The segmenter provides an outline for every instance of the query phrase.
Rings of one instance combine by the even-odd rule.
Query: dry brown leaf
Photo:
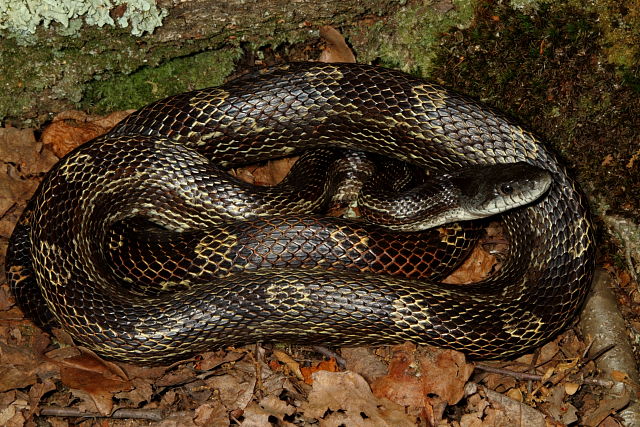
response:
[[[411,413],[420,413],[425,415],[432,424],[439,422],[446,405],[452,405],[458,402],[464,395],[464,386],[474,369],[473,365],[466,363],[463,353],[447,350],[425,347],[414,352],[414,345],[408,344],[394,347],[394,354],[389,367],[389,374],[375,381],[372,385],[375,396],[384,397],[403,406],[408,406]]]
[[[222,406],[218,404],[206,403],[198,407],[195,411],[196,416],[193,420],[194,424],[198,426],[217,426],[228,425],[229,421],[229,418],[227,414],[227,410]]]
[[[0,392],[0,407],[5,407],[15,401],[17,397],[17,392],[14,390],[7,392]]]
[[[158,405],[162,408],[170,408],[176,401],[177,396],[177,392],[173,389],[169,389],[161,398],[160,405]]]
[[[250,402],[243,414],[243,420],[240,425],[244,427],[257,427],[270,425],[269,420],[270,414],[254,402]]]
[[[186,365],[182,365],[175,369],[165,373],[161,376],[154,382],[157,387],[169,387],[186,383],[192,379],[194,375],[193,369]]]
[[[27,401],[21,397],[17,396],[16,391],[12,392],[0,394],[0,425],[4,426],[19,427],[26,425],[26,420],[22,410],[27,408]]]
[[[122,363],[117,364],[125,373],[126,377],[131,379],[135,378],[148,379],[156,380],[166,373],[167,369],[167,366],[146,366],[130,364]]]
[[[609,415],[614,413],[626,406],[630,400],[630,393],[627,387],[620,395],[611,395],[598,401],[595,409],[589,411],[584,414],[581,421],[583,425],[596,426],[606,419]]]
[[[59,159],[70,151],[95,137],[105,133],[105,129],[97,125],[89,123],[84,123],[80,126],[63,121],[57,121],[46,127],[42,134],[42,140],[46,145]]]
[[[611,415],[607,417],[596,427],[622,427],[623,425],[621,421],[616,419],[612,416]]]
[[[266,365],[261,364],[260,372],[262,372],[262,382],[261,389],[264,393],[264,395],[274,395],[279,396],[284,390],[297,395],[300,391],[301,384],[293,381],[286,375],[280,372],[274,372],[268,369]]]
[[[261,400],[260,404],[256,404],[255,402],[251,402],[244,411],[243,414],[244,419],[240,425],[242,426],[251,427],[255,426],[257,427],[270,425],[274,424],[269,421],[269,417],[274,417],[281,423],[277,425],[284,424],[284,416],[292,414],[295,412],[295,407],[287,404],[274,396],[268,396]]]
[[[251,165],[231,170],[230,174],[243,181],[251,184],[263,186],[272,186],[281,182],[286,176],[293,165],[299,157],[293,156],[268,161],[262,165]]]
[[[50,169],[52,165],[56,163],[57,159],[49,150],[43,148],[42,143],[37,142],[31,129],[22,130],[14,128],[0,128],[0,217],[4,216],[16,203],[21,203],[29,198],[37,187],[37,181],[32,178]],[[3,236],[8,236],[16,221],[18,212],[10,218],[3,218],[0,227]]]
[[[295,412],[296,408],[281,400],[273,395],[269,395],[262,399],[259,404],[261,408],[269,414],[276,417],[281,420],[283,419],[285,415],[291,415]]]
[[[300,369],[303,376],[305,384],[313,384],[312,374],[318,371],[322,370],[332,372],[338,372],[339,368],[334,357],[327,361],[322,361],[318,362],[315,366],[309,367],[303,367]]]
[[[34,180],[24,180],[16,177],[9,170],[9,173],[0,172],[0,217],[4,216],[16,203],[20,203],[27,200],[37,188],[38,182]],[[18,216],[14,214],[14,217],[9,219],[6,225],[2,225],[2,235],[8,237],[13,229]]]
[[[228,411],[239,409],[243,410],[252,399],[254,388],[256,384],[256,379],[255,375],[247,375],[238,370],[234,370],[227,374],[209,378],[205,381],[208,388],[214,392],[214,399],[221,403]]]
[[[290,371],[299,379],[304,379],[299,363],[285,352],[275,349],[274,348],[273,354],[280,362],[285,364]]]
[[[577,413],[577,409],[570,403],[566,401],[565,385],[555,385],[547,396],[546,401],[541,406],[547,414],[551,415],[557,422],[560,422],[565,425],[570,425],[578,420]]]
[[[485,399],[475,392],[467,398],[467,410],[469,413],[461,415],[460,422],[461,427],[484,427],[483,420],[488,418],[486,413],[488,408],[490,405],[487,399]]]
[[[132,390],[132,385],[122,370],[112,363],[104,361],[89,352],[82,352],[81,356],[74,356],[57,361],[61,365],[60,376],[62,383],[69,387],[73,394],[81,398],[88,399],[94,404],[95,409],[88,405],[88,401],[83,403],[87,405],[84,409],[88,411],[97,411],[104,415],[109,415],[113,408],[112,395],[118,392]]]
[[[516,387],[518,381],[513,377],[500,374],[489,373],[484,376],[481,382],[488,387],[488,388],[498,392],[505,392],[515,387]]]
[[[443,349],[433,349],[418,358],[422,372],[421,378],[424,389],[427,394],[437,394],[450,405],[456,404],[464,395],[464,386],[474,370],[474,365],[466,362],[464,354],[456,351]]]
[[[32,351],[28,348],[24,347],[17,347],[0,341],[0,359],[3,363],[0,366],[0,392],[23,388],[36,383],[39,373],[43,376],[57,373],[57,370],[48,363],[42,363],[42,360]]]
[[[25,372],[15,366],[9,365],[0,366],[0,392],[8,391],[10,390],[24,388],[34,384],[37,382],[37,377],[33,371]]]
[[[477,282],[487,277],[497,262],[496,258],[479,245],[474,248],[470,254],[460,267],[442,281],[445,283],[460,285]]]
[[[39,410],[39,405],[42,397],[47,393],[56,389],[56,386],[51,379],[46,378],[40,382],[34,385],[30,388],[28,393],[29,399],[29,416],[30,418],[33,414],[37,414]]]
[[[26,177],[48,171],[58,160],[50,151],[44,148],[41,142],[36,141],[32,129],[0,128],[0,158],[2,162],[12,164],[16,169],[19,176]]]
[[[482,386],[477,386],[477,392],[474,392],[467,397],[468,407],[472,412],[461,417],[460,425],[465,427],[470,426],[486,427],[495,426],[546,427],[546,423],[545,416],[540,412],[529,406]]]
[[[141,404],[150,402],[153,396],[153,389],[149,381],[139,378],[137,378],[130,381],[131,390],[123,391],[116,393],[115,397],[119,399],[125,399],[130,401],[129,407],[140,407]]]
[[[560,337],[555,340],[547,343],[544,346],[534,353],[525,354],[516,359],[515,362],[521,365],[526,366],[531,366],[535,356],[536,365],[544,368],[548,368],[547,364],[552,361],[554,357],[560,352],[558,342]]]
[[[361,375],[370,383],[387,374],[387,365],[381,361],[379,357],[374,354],[369,347],[355,347],[351,348],[341,348],[341,355],[345,360],[347,370],[352,371]]]
[[[403,406],[422,408],[429,405],[426,399],[426,395],[423,391],[418,375],[420,375],[415,369],[415,355],[416,347],[412,344],[407,343],[393,347],[393,355],[388,368],[388,374],[375,381],[371,386],[373,393],[378,397],[383,397],[388,399]]]
[[[321,425],[332,426],[344,425],[353,426],[414,426],[416,419],[404,414],[404,408],[385,399],[375,397],[365,380],[359,375],[352,372],[341,372],[335,373],[324,371],[318,371],[313,375],[314,379],[313,387],[308,399],[301,407],[304,412],[305,417],[319,420]]]
[[[199,355],[201,359],[196,363],[195,368],[200,371],[208,371],[213,369],[225,363],[234,362],[239,360],[246,355],[246,351],[216,351],[212,352],[206,352]]]
[[[9,288],[5,283],[0,286],[0,312],[8,310],[14,306],[14,302],[13,298],[10,293]]]
[[[347,44],[343,36],[337,30],[330,26],[321,26],[319,30],[320,37],[325,40],[325,46],[320,55],[319,62],[332,63],[342,62],[355,63],[356,59],[354,54]]]
[[[255,181],[257,185],[275,185],[281,182],[286,176],[293,165],[297,160],[299,156],[295,156],[269,161],[266,167],[257,169],[254,173]]]
[[[116,124],[132,112],[132,110],[114,112],[106,116],[90,116],[83,112],[75,110],[70,110],[59,114],[54,118],[52,123],[43,130],[42,137],[42,142],[49,147],[56,156],[61,157],[78,146],[108,131]]]
[[[55,348],[44,355],[51,360],[57,361],[74,357],[77,357],[81,355],[79,348],[74,346],[72,347],[62,346],[64,347]]]

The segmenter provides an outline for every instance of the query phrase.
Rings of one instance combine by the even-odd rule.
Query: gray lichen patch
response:
[[[64,29],[68,29],[76,18],[81,18],[87,25],[100,27],[107,26],[116,26],[129,29],[134,36],[139,36],[145,33],[150,32],[162,24],[162,20],[167,14],[166,10],[158,8],[155,0],[48,0],[44,2],[30,2],[22,0],[5,0],[0,3],[0,30],[6,30],[11,34],[15,35],[34,34],[39,26],[47,28],[53,24],[57,24]]]

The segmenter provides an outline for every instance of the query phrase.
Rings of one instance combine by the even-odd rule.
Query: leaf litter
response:
[[[305,346],[252,346],[205,353],[169,366],[146,367],[105,361],[85,348],[77,347],[60,330],[51,335],[39,329],[15,306],[4,278],[0,287],[0,426],[38,425],[44,419],[51,425],[94,425],[133,426],[142,423],[162,426],[263,425],[378,426],[494,426],[501,425],[548,426],[580,424],[613,426],[620,425],[612,415],[623,406],[630,396],[610,396],[598,380],[594,362],[585,358],[585,344],[570,330],[531,354],[512,360],[482,364],[468,362],[462,353],[406,343],[398,346],[342,348],[338,350],[345,367]],[[61,156],[83,142],[105,132],[129,112],[118,112],[106,117],[93,117],[71,110],[58,116],[37,141],[32,130],[0,129],[0,246],[5,250],[12,228],[43,174]],[[235,175],[254,184],[270,185],[280,181],[296,159],[284,159],[231,172]],[[466,264],[449,279],[453,284],[475,281],[500,265],[491,252],[480,249],[472,254]],[[330,27],[323,29],[328,44],[326,62],[335,58],[350,58],[341,35]],[[499,231],[489,240],[489,244],[501,245]],[[627,381],[622,372],[618,381]]]

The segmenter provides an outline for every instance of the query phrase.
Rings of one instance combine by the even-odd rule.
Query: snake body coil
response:
[[[132,114],[108,134],[82,146],[56,164],[35,195],[14,234],[8,255],[9,279],[17,295],[26,276],[35,275],[43,297],[55,318],[77,341],[111,358],[155,363],[218,347],[265,340],[345,344],[380,344],[407,340],[457,349],[478,357],[509,356],[540,344],[563,328],[581,305],[593,276],[593,232],[584,195],[537,138],[492,110],[444,88],[395,71],[354,64],[290,64],[237,80],[220,87],[189,92],[158,101]],[[292,153],[299,148],[334,146],[373,152],[407,161],[435,173],[471,165],[525,162],[550,171],[554,181],[545,199],[501,216],[510,242],[509,256],[499,273],[482,282],[463,287],[358,273],[305,270],[248,271],[217,279],[212,283],[194,283],[177,293],[145,296],[119,288],[117,279],[103,266],[104,256],[98,246],[107,225],[139,215],[177,232],[214,226],[218,214],[211,214],[219,181],[208,176],[216,168],[250,163]],[[252,207],[239,204],[237,210],[250,216]]]

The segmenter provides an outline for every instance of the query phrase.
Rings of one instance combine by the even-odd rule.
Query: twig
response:
[[[542,347],[539,347],[534,351],[532,359],[529,365],[528,371],[529,373],[534,372],[536,371],[538,359],[539,359]],[[533,385],[532,380],[528,380],[527,385],[527,392],[530,396],[533,392]]]
[[[615,344],[612,343],[604,347],[597,351],[584,361],[584,362],[581,363],[585,365],[590,361],[594,361],[604,354],[606,353],[615,347]]]
[[[614,344],[610,344],[595,352],[592,356],[587,358],[583,357],[581,361],[575,365],[574,369],[578,372],[587,365],[590,361],[594,361],[601,356],[616,346]],[[550,380],[554,384],[558,384],[569,376],[571,371],[567,370],[564,372],[551,377]]]
[[[325,347],[316,345],[311,347],[317,352],[329,358],[333,357],[341,368],[344,369],[346,368],[346,360],[339,355],[333,351]]]
[[[500,374],[514,377],[522,380],[539,381],[543,380],[543,375],[525,373],[514,371],[502,368],[498,368],[480,364],[476,364],[475,368],[486,372]],[[582,384],[591,384],[611,388],[617,383],[616,381],[594,378],[583,378],[583,379],[576,381]]]
[[[87,412],[72,408],[68,408],[53,406],[40,408],[39,415],[44,416],[67,417],[90,418],[102,418],[125,419],[141,419],[153,421],[162,421],[164,417],[161,410],[153,409],[147,409],[123,408],[115,410],[111,415],[105,415],[95,412]]]

